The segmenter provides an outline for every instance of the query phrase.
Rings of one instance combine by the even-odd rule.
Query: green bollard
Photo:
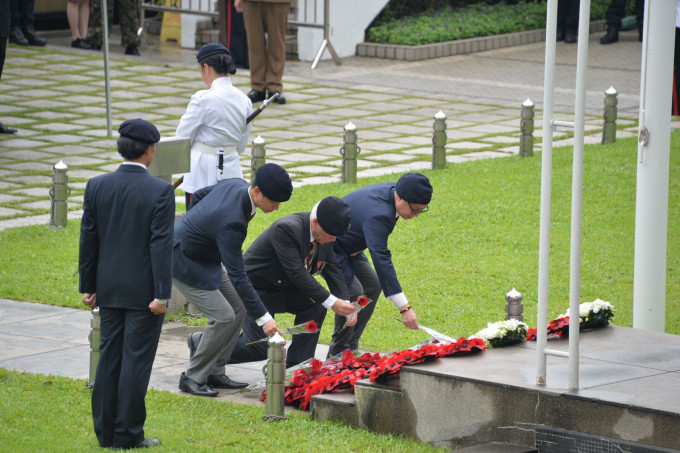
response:
[[[617,106],[618,101],[617,98],[618,93],[612,85],[611,87],[605,91],[604,110],[604,121],[602,135],[602,144],[615,143],[616,141],[616,134]]]
[[[90,343],[90,361],[89,376],[87,384],[88,387],[93,387],[95,382],[96,372],[99,360],[101,336],[100,331],[100,319],[99,308],[92,309],[91,330],[88,338]]]
[[[528,98],[522,103],[520,127],[520,140],[519,157],[528,157],[533,156],[533,141],[535,106],[533,102]]]
[[[360,152],[360,149],[357,144],[357,127],[350,121],[344,128],[344,134],[343,138],[344,144],[339,153],[343,156],[342,167],[342,182],[354,184],[357,182],[357,157]]]
[[[251,180],[259,167],[265,164],[266,148],[265,150],[266,140],[258,135],[253,141],[252,155],[251,160]]]
[[[59,228],[65,227],[67,223],[67,215],[68,211],[67,204],[67,199],[70,194],[70,190],[67,185],[68,181],[68,167],[61,159],[53,168],[53,185],[49,192],[51,197],[50,227]]]
[[[447,127],[446,121],[447,115],[441,111],[440,111],[433,116],[434,120],[433,127],[433,136],[432,140],[433,146],[432,169],[444,169],[447,167],[446,154],[446,149],[447,135],[446,131]]]

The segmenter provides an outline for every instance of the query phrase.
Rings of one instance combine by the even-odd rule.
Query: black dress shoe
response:
[[[565,36],[564,30],[560,29],[559,28],[556,32],[556,40],[557,42],[562,41],[564,40]]]
[[[158,439],[143,439],[141,442],[131,448],[146,448],[153,447],[161,445],[161,441]]]
[[[179,383],[179,389],[187,393],[198,396],[209,397],[216,397],[218,393],[205,384],[200,384],[193,380],[187,377],[184,372],[181,375]]]
[[[127,55],[140,56],[140,54],[136,45],[132,44],[127,46],[124,53]]]
[[[82,38],[78,38],[74,40],[73,40],[71,44],[71,47],[75,48],[86,49],[91,49],[91,47],[88,41]]]
[[[46,46],[46,40],[38,35],[34,29],[33,25],[25,25],[22,30],[25,37],[30,45],[37,46]]]
[[[567,43],[576,43],[577,41],[577,37],[576,33],[567,31],[568,32],[565,32],[564,42]]]
[[[12,128],[3,124],[4,123],[0,123],[0,133],[7,134],[13,134],[17,132],[17,129]]]
[[[90,50],[99,51],[101,50],[101,43],[93,43],[92,41],[88,40],[87,41]]]
[[[603,44],[609,44],[613,43],[618,42],[619,39],[618,34],[618,29],[615,27],[609,27],[606,34],[601,38],[600,43]]]
[[[253,89],[247,95],[247,96],[251,101],[252,103],[261,102],[265,100],[266,96],[265,92],[263,92]]]
[[[24,35],[21,29],[17,27],[11,29],[9,37],[9,42],[14,44],[26,46],[29,45],[29,41],[27,39]]]
[[[272,102],[279,104],[286,104],[286,99],[283,95],[281,91],[272,91],[274,92],[269,92],[269,97],[273,96],[274,94],[278,93],[278,97]]]
[[[190,359],[193,357],[196,351],[201,338],[202,332],[195,332],[188,335],[187,342],[190,351]]]
[[[212,387],[216,388],[227,389],[241,389],[247,387],[249,384],[245,383],[236,382],[232,380],[224,374],[220,375],[211,375],[208,377],[207,384]]]

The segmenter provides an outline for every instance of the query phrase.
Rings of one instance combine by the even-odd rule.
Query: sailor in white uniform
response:
[[[185,112],[182,116],[176,132],[176,136],[189,137],[192,141],[190,173],[185,174],[182,188],[187,193],[186,200],[188,210],[192,194],[201,188],[215,184],[222,179],[243,177],[239,156],[246,148],[252,124],[247,124],[247,118],[252,112],[252,103],[242,91],[233,86],[229,75],[235,73],[236,69],[228,50],[219,43],[210,43],[203,46],[196,56],[203,80],[209,88],[195,93],[192,97]]]

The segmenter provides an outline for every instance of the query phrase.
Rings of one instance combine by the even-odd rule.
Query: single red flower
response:
[[[537,328],[529,328],[527,331],[527,336],[526,340],[529,341],[536,341],[537,337]]]
[[[366,306],[368,303],[369,302],[367,297],[365,296],[359,296],[357,299],[357,304],[362,307]]]
[[[343,352],[341,362],[346,366],[351,366],[354,361],[354,355],[350,349],[348,349]]]
[[[310,333],[315,333],[318,329],[318,328],[317,324],[313,321],[310,321],[305,324],[305,330]]]

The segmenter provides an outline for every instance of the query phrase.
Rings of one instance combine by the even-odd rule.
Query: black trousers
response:
[[[100,331],[101,335],[100,354],[92,396],[92,412],[95,432],[101,447],[128,448],[136,445],[144,439],[144,425],[146,417],[145,397],[165,315],[155,315],[149,310],[132,310],[100,307]]]
[[[606,22],[608,27],[612,27],[621,28],[622,17],[626,17],[627,13],[625,9],[626,5],[626,0],[612,0],[606,11]],[[641,27],[644,13],[644,0],[635,0],[636,19],[637,21],[638,27]]]
[[[371,318],[382,289],[376,272],[367,260],[362,259],[363,253],[350,258],[354,272],[354,277],[352,281],[348,286],[351,301],[355,301],[359,296],[366,295],[372,302],[360,311],[357,317],[357,323],[353,326],[344,328],[346,317],[335,314],[334,326],[334,330],[329,347],[328,357],[339,355],[348,349],[353,351],[357,350],[361,336]]]
[[[233,0],[220,0],[218,3],[219,25],[219,42],[223,45],[230,51],[231,57],[237,68],[245,69],[249,69],[248,50],[247,38],[244,24],[243,13],[237,12],[233,4]]]
[[[298,325],[312,320],[316,323],[319,330],[313,334],[302,334],[294,335],[291,343],[287,350],[286,366],[291,367],[314,357],[320,333],[327,311],[323,305],[313,303],[303,294],[296,290],[265,291],[257,290],[263,302],[271,315],[275,317],[277,313],[291,313],[295,315],[294,325]],[[252,317],[248,316],[244,322],[237,344],[228,363],[240,363],[267,360],[268,342],[264,342],[248,345],[246,344],[266,337],[263,330]]]
[[[34,0],[10,0],[10,7],[11,27],[23,27],[29,25],[33,25],[34,21]]]
[[[672,113],[673,116],[680,116],[680,28],[676,28],[675,31],[674,64],[673,81],[673,87],[672,94],[673,96]]]
[[[576,34],[578,31],[579,14],[580,0],[561,0],[558,2],[557,25],[557,29],[567,32],[572,32]]]

